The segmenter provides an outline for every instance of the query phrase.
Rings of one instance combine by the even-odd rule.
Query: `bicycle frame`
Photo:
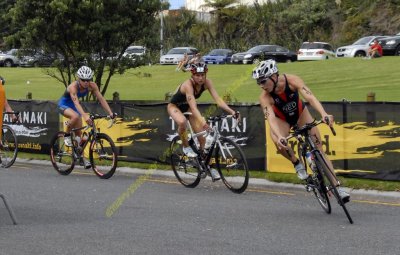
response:
[[[171,154],[170,152],[171,165],[175,175],[179,181],[186,187],[193,188],[197,186],[201,178],[206,178],[207,174],[211,176],[213,181],[216,181],[211,173],[211,169],[217,171],[226,187],[235,193],[239,194],[245,191],[247,187],[249,178],[249,171],[247,161],[243,152],[238,144],[230,138],[220,135],[218,129],[218,125],[214,125],[220,120],[233,117],[233,115],[227,115],[223,116],[216,116],[207,118],[211,125],[211,130],[203,131],[195,133],[192,128],[188,119],[187,122],[187,129],[189,133],[189,144],[193,150],[197,153],[197,157],[193,158],[187,157],[183,152],[181,138],[178,136],[172,139],[170,146]],[[205,136],[213,133],[213,138],[210,146],[206,149],[202,149],[197,138],[201,136]],[[191,115],[190,111],[183,114],[187,117]],[[215,161],[210,164],[212,157],[215,157]]]
[[[307,180],[308,182],[306,186],[308,191],[308,187],[319,189],[327,189],[325,190],[319,190],[319,195],[314,190],[314,193],[319,201],[321,205],[328,214],[331,209],[327,192],[329,192],[334,195],[337,200],[339,204],[343,209],[348,219],[352,225],[353,221],[347,209],[338,192],[337,187],[340,186],[340,182],[327,162],[324,156],[323,152],[320,151],[318,147],[314,142],[310,132],[311,129],[324,122],[325,121],[319,120],[314,120],[313,122],[305,124],[305,125],[299,128],[295,128],[294,131],[285,139],[288,140],[294,137],[298,142],[299,150],[303,154],[298,156],[307,169],[307,163],[305,159],[306,152],[310,152],[312,154],[314,161],[316,165],[316,169],[311,169],[315,177],[321,176],[322,179],[324,175],[327,179],[327,183],[323,180],[315,180],[312,178]],[[321,198],[321,193],[324,193],[327,201],[323,201],[324,198]],[[335,130],[330,125],[330,129],[335,136],[336,134]],[[316,187],[315,184],[318,185],[322,184],[322,186]]]
[[[92,126],[87,125],[79,128],[73,128],[69,133],[71,137],[73,151],[76,153],[77,158],[81,157],[87,145],[88,144],[94,139],[96,139],[99,132],[98,128],[97,130],[95,119],[99,119],[108,117],[108,115],[92,115],[89,117],[93,120],[92,125]],[[86,140],[83,145],[77,147],[74,141],[75,141],[76,134],[75,133],[80,130],[87,130],[90,129],[89,133],[88,131],[88,136]],[[81,147],[81,150],[78,150],[78,147]],[[109,125],[110,126],[114,125],[113,124],[113,123]]]

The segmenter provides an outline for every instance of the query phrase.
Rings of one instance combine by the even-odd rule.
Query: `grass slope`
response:
[[[358,58],[303,62],[285,63],[278,64],[281,73],[289,73],[299,75],[313,91],[321,101],[340,101],[344,98],[350,101],[366,101],[367,93],[376,92],[376,101],[398,101],[400,93],[400,76],[398,68],[400,61],[400,57],[384,57],[379,59],[365,60]],[[190,77],[190,73],[175,72],[175,66],[166,66],[154,65],[128,70],[124,75],[116,75],[111,79],[111,83],[106,94],[106,99],[112,99],[112,94],[116,91],[120,92],[120,100],[164,100],[165,93],[174,91],[181,82]],[[44,100],[57,100],[65,90],[64,85],[45,74],[45,69],[37,68],[0,68],[0,75],[7,79],[7,97],[11,99],[25,99],[27,92],[32,92],[33,99]],[[227,93],[231,94],[232,101],[247,102],[257,102],[260,90],[251,78],[252,65],[209,65],[208,78],[212,79],[221,96]],[[199,101],[209,102],[211,98],[207,92]]]

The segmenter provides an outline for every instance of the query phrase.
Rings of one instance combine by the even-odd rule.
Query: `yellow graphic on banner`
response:
[[[336,136],[333,135],[327,125],[319,125],[318,128],[320,130],[323,149],[328,158],[332,160],[357,159],[379,158],[383,156],[383,153],[388,151],[385,147],[386,143],[400,142],[400,137],[398,133],[400,126],[390,122],[383,126],[373,127],[367,126],[365,122],[354,122],[343,124],[335,124]],[[269,125],[266,121],[267,156],[266,154],[267,164],[267,171],[273,172],[294,173],[293,165],[288,160],[278,153],[276,148],[270,136],[270,130]],[[289,144],[297,156],[297,140],[291,139]],[[352,172],[369,172],[376,173],[373,171],[362,169],[351,169]],[[400,153],[400,148],[391,149],[390,152]],[[342,173],[345,170],[335,169]]]
[[[96,126],[99,132],[109,135],[114,142],[116,146],[129,146],[137,142],[147,142],[151,139],[142,138],[134,139],[135,136],[146,133],[153,130],[148,128],[142,128],[142,125],[147,125],[153,122],[150,120],[141,120],[137,118],[129,121],[127,120],[122,120],[121,118],[117,118],[117,119],[113,126],[109,128],[109,121],[111,120],[103,119],[96,120]],[[89,146],[86,146],[84,153],[84,157],[88,157],[88,150]],[[65,123],[68,119],[63,116],[63,121],[64,125],[63,129],[65,132],[66,128]],[[82,123],[86,124],[82,117]],[[86,132],[90,132],[90,129],[85,131]]]

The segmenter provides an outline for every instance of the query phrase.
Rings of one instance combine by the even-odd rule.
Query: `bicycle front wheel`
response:
[[[54,168],[59,174],[63,175],[67,175],[71,173],[73,169],[75,164],[75,160],[73,154],[73,148],[66,145],[64,141],[66,134],[65,132],[57,132],[53,137],[50,143],[50,157],[52,164]]]
[[[317,166],[324,174],[327,179],[327,184],[329,183],[328,187],[327,185],[329,191],[333,193],[342,209],[343,209],[350,223],[353,224],[353,221],[345,205],[345,204],[340,197],[339,193],[337,189],[336,179],[335,178],[330,172],[330,170],[324,159],[322,155],[319,151],[315,151],[315,162]]]
[[[221,147],[217,143],[215,154],[216,166],[222,178],[223,183],[225,184],[228,189],[235,193],[241,193],[245,191],[248,185],[249,177],[249,173],[247,161],[243,152],[239,146],[234,141],[230,139],[225,137],[221,137],[220,139]]]
[[[323,177],[322,171],[317,165],[317,169],[312,170],[313,172],[311,179],[308,179],[307,188],[311,188],[318,202],[324,211],[329,214],[331,213],[331,206],[328,195],[327,194],[327,190]],[[297,148],[298,155],[299,157],[299,161],[305,166],[307,171],[307,162],[305,156],[305,151],[307,151],[304,144],[299,142]]]
[[[90,142],[90,146],[89,155],[92,168],[96,175],[102,179],[107,179],[113,176],[115,172],[117,165],[117,160],[118,162],[117,155],[115,145],[111,138],[107,135],[102,133],[98,133],[96,138]]]
[[[315,174],[312,178],[314,185],[314,187],[313,192],[317,200],[325,212],[329,214],[331,213],[331,206],[327,192],[327,188],[325,184],[325,182],[322,176],[321,171],[317,170]]]
[[[176,177],[180,183],[186,187],[190,188],[194,188],[199,184],[200,180],[200,172],[198,169],[199,164],[197,159],[191,159],[186,156],[183,151],[182,143],[179,136],[176,136],[172,141],[170,145],[170,160],[171,166]]]
[[[16,135],[14,131],[11,127],[7,125],[3,125],[2,132],[2,143],[0,147],[0,154],[1,166],[5,168],[12,166],[16,159],[18,151],[18,144]]]

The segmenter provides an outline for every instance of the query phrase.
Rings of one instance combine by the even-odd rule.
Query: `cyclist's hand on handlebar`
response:
[[[93,124],[93,120],[91,118],[89,113],[84,113],[83,116],[86,123],[90,126],[94,125]]]
[[[325,123],[331,127],[332,127],[334,123],[334,119],[333,115],[324,115],[322,119],[324,122]]]
[[[277,145],[279,150],[282,149],[287,149],[287,139],[284,137],[279,137]]]
[[[235,111],[234,115],[233,113],[233,117],[237,122],[238,123],[242,122],[241,121],[241,116],[239,111]]]
[[[109,115],[110,119],[115,119],[117,117],[117,113],[111,113],[113,114]]]

